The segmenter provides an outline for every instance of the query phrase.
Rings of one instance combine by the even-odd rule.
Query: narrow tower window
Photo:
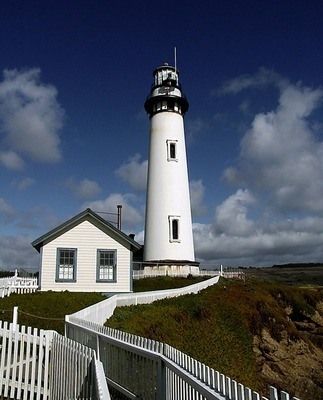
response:
[[[179,229],[179,217],[177,216],[169,216],[169,238],[170,242],[180,242]]]
[[[177,161],[177,141],[172,141],[168,140],[167,143],[167,157],[168,161]]]
[[[179,239],[178,230],[178,221],[177,219],[173,219],[172,222],[172,232],[173,240],[177,240]]]

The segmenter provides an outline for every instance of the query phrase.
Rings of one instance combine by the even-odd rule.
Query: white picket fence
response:
[[[10,294],[15,293],[22,294],[27,293],[31,293],[35,292],[38,288],[38,282],[37,278],[18,277],[18,273],[16,269],[15,275],[10,277],[0,278],[0,297],[3,298],[6,296],[10,296]]]
[[[104,324],[108,318],[112,316],[116,307],[141,304],[148,304],[160,299],[175,297],[187,294],[196,293],[208,287],[217,283],[219,279],[219,275],[214,277],[185,287],[173,289],[132,293],[116,294],[98,303],[94,304],[71,315],[64,316],[67,322],[71,316],[100,324]]]
[[[133,279],[137,280],[139,279],[155,277],[163,277],[167,276],[178,277],[187,277],[187,273],[178,272],[174,272],[170,275],[168,271],[166,270],[133,270]],[[220,275],[219,271],[212,271],[200,270],[198,275],[194,274],[194,276],[218,276]]]
[[[19,399],[26,400],[33,399],[42,400],[87,399],[110,400],[103,369],[102,363],[96,359],[96,354],[94,350],[60,335],[53,331],[48,331],[22,326],[0,321],[0,395],[7,399]]]
[[[190,293],[196,293],[218,282],[219,275],[200,283],[177,289],[148,292],[123,294],[116,295],[71,315],[65,317],[66,325],[66,335],[76,341],[95,349],[103,364],[106,377],[110,385],[125,395],[130,398],[142,398],[146,400],[202,400],[206,399],[219,400],[300,400],[283,391],[279,392],[276,388],[270,386],[268,398],[196,360],[184,353],[166,344],[103,326],[104,322],[111,316],[117,306],[150,303],[163,298],[179,296]]]
[[[167,276],[176,277],[187,277],[188,275],[187,271],[176,270],[169,271],[168,269],[156,268],[144,268],[145,263],[134,263],[137,269],[133,269],[133,279],[137,280],[139,279],[157,277],[163,277]],[[240,271],[236,268],[225,268],[221,265],[210,270],[205,269],[201,269],[198,271],[194,270],[193,276],[206,276],[210,277],[219,276],[230,279],[238,279],[245,280],[245,272]]]
[[[211,368],[169,345],[90,322],[78,319],[70,316],[66,326],[67,336],[96,350],[103,364],[108,383],[129,398],[141,398],[147,400],[202,400],[206,399],[219,400],[300,400],[283,391],[279,392],[276,388],[270,386],[268,398]]]

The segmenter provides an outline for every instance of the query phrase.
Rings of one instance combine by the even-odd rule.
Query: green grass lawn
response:
[[[196,277],[190,276],[186,278],[177,278],[166,276],[165,277],[147,278],[136,280],[133,281],[133,292],[139,292],[150,291],[168,289],[172,289],[186,286],[203,281],[209,277]]]
[[[13,294],[0,300],[0,320],[7,321],[12,321],[13,306],[18,306],[18,324],[35,327],[42,329],[50,329],[58,331],[60,333],[64,333],[64,318],[66,314],[71,314],[92,304],[96,303],[105,299],[105,297],[99,293],[89,293],[59,292],[48,292],[39,292],[28,294]],[[25,314],[23,312],[37,316],[35,317]]]
[[[22,325],[30,326],[42,329],[51,329],[63,333],[64,331],[64,319],[65,315],[73,313],[105,299],[105,297],[99,293],[79,293],[64,291],[66,292],[38,292],[30,294],[13,294],[0,300],[0,320],[12,322],[13,307],[18,305],[18,323]],[[156,278],[148,278],[134,281],[134,292],[174,288],[185,286],[201,281],[204,278],[179,278],[160,277]],[[27,314],[35,315],[35,317]]]

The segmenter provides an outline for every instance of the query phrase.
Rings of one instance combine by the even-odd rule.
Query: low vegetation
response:
[[[312,283],[312,275],[301,282],[300,273],[293,276],[292,271],[269,269],[258,273],[255,269],[247,270],[247,282],[224,280],[196,295],[190,295],[158,301],[153,304],[118,308],[112,318],[106,322],[109,326],[168,343],[210,366],[253,388],[267,393],[267,385],[272,384],[303,399],[320,400],[323,395],[323,289]],[[39,292],[34,294],[14,295],[0,300],[0,320],[12,321],[12,312],[14,305],[19,307],[19,323],[43,329],[51,329],[63,333],[65,316],[106,298],[98,293]],[[177,278],[162,277],[142,279],[134,282],[134,292],[182,287],[197,282],[204,278]]]
[[[65,291],[63,292],[49,292],[38,292],[30,294],[13,294],[0,300],[0,320],[12,322],[13,307],[18,305],[18,322],[23,325],[35,327],[41,329],[46,329],[55,330],[60,333],[64,333],[64,319],[65,315],[74,313],[92,304],[96,303],[107,298],[99,293],[78,293]],[[145,279],[134,281],[134,291],[146,291],[175,288],[192,284],[203,280],[203,278],[182,278],[158,277],[160,278]],[[5,276],[9,276],[6,271]]]
[[[123,307],[116,310],[114,316],[106,322],[109,326],[139,335],[168,343],[210,366],[257,390],[265,392],[268,384],[273,384],[305,399],[323,399],[322,383],[323,351],[323,316],[318,310],[323,298],[323,290],[294,287],[275,282],[263,281],[252,278],[246,282],[223,280],[217,285],[209,288],[196,295],[187,295],[182,297],[162,300],[149,305]],[[294,354],[296,346],[299,354]]]
[[[66,314],[70,314],[97,302],[101,301],[106,298],[99,293],[87,293],[59,292],[50,292],[39,292],[28,294],[13,294],[0,300],[0,320],[12,322],[13,307],[18,305],[18,323],[22,325],[30,326],[42,329],[48,329],[55,330],[60,333],[64,333],[64,318]]]
[[[135,292],[153,291],[155,290],[172,289],[182,287],[194,284],[203,281],[209,277],[194,277],[190,274],[187,278],[181,277],[177,278],[169,277],[170,276],[151,278],[147,278],[136,280],[134,281],[133,290]]]

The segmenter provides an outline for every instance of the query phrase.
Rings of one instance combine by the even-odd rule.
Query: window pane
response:
[[[170,153],[170,158],[175,159],[176,157],[176,147],[175,143],[170,143],[169,147]]]
[[[101,280],[115,280],[115,252],[113,251],[109,251],[101,250],[99,251],[98,272],[98,279]]]
[[[173,240],[178,240],[179,237],[178,232],[178,221],[177,219],[173,219],[172,222],[172,234]]]
[[[71,250],[61,249],[60,251],[59,249],[58,260],[58,278],[64,280],[73,280],[74,278],[75,256],[76,251],[75,250]]]

